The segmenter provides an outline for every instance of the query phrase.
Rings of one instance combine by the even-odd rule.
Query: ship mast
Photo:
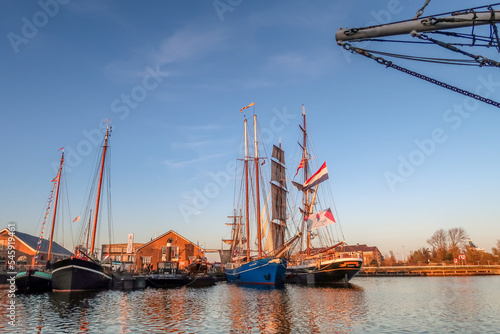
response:
[[[245,206],[246,230],[246,249],[247,261],[250,261],[250,242],[249,244],[250,237],[249,214],[249,190],[248,167],[248,151],[247,128],[247,120],[245,117],[244,122],[245,145],[245,198],[245,202],[246,208]]]
[[[89,244],[89,239],[91,223],[92,210],[90,210],[89,220],[87,230],[87,236],[86,240],[85,251],[88,251],[88,246],[89,248],[88,242]]]
[[[261,225],[260,204],[260,200],[259,177],[259,162],[258,152],[257,129],[257,117],[254,113],[253,117],[254,119],[254,137],[255,149],[254,147],[255,153],[255,166],[256,188],[256,196],[257,226],[257,230],[258,252],[258,258],[262,258],[262,246]]]
[[[303,160],[304,166],[303,170],[304,174],[304,182],[308,181],[308,168],[307,135],[305,107],[302,104],[303,126],[300,128],[303,132]],[[310,243],[311,231],[308,229],[305,218],[311,213],[311,205],[312,205],[309,201],[309,189],[304,191],[303,201],[304,209],[303,216],[303,220],[304,224],[307,229],[306,244],[306,254],[310,256],[310,250],[311,246]]]
[[[102,183],[105,158],[109,133],[109,119],[108,122],[103,148],[103,151],[101,160],[101,164],[99,180],[97,195],[95,212],[93,230],[90,254],[91,255],[94,253],[95,241],[99,209],[101,190]]]
[[[59,191],[61,179],[62,169],[64,162],[64,147],[62,150],[61,160],[57,176],[57,185],[55,201],[54,206],[54,210],[51,229],[51,233],[50,237],[49,244],[47,259],[48,263],[50,263],[52,250],[52,246],[54,230],[57,210],[58,200]]]

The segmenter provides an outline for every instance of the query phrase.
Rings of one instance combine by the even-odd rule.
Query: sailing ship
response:
[[[286,198],[284,154],[280,147],[274,146],[273,150],[271,191],[273,212],[271,220],[263,223],[260,205],[261,194],[259,173],[261,158],[258,153],[257,128],[257,117],[254,113],[253,117],[254,125],[254,157],[249,157],[248,142],[247,121],[244,117],[244,133],[245,147],[243,179],[244,183],[244,208],[239,211],[243,214],[231,216],[233,220],[232,239],[225,241],[231,244],[229,262],[225,266],[227,281],[232,283],[247,284],[274,285],[283,284],[287,262],[287,252],[291,244],[299,237],[296,236],[286,243],[284,242],[286,223]],[[255,184],[253,191],[253,200],[256,204],[254,216],[256,223],[257,245],[257,256],[251,254],[250,235],[250,184]],[[263,230],[267,231],[263,225],[268,225],[269,229],[264,249],[263,246]],[[253,172],[254,182],[250,181],[250,165],[252,161],[254,165]],[[246,232],[242,231],[245,225]],[[244,224],[242,222],[244,212]]]
[[[64,149],[62,148],[61,160],[60,163],[57,176],[52,181],[53,185],[49,199],[47,208],[42,226],[41,234],[38,243],[35,258],[35,267],[26,270],[18,273],[15,278],[15,282],[18,293],[30,293],[47,292],[52,290],[52,275],[50,271],[44,271],[37,267],[41,244],[42,246],[43,236],[46,221],[49,215],[51,205],[54,191],[55,191],[54,210],[53,210],[51,230],[50,234],[47,257],[46,269],[51,270],[52,247],[53,241],[54,229],[56,218],[57,208],[59,200],[59,192],[64,162]]]
[[[313,284],[327,284],[341,282],[347,283],[352,278],[361,270],[363,262],[362,257],[349,255],[345,256],[336,250],[344,245],[344,241],[333,242],[333,234],[329,227],[335,223],[335,219],[329,207],[319,211],[315,207],[319,186],[329,178],[326,162],[321,166],[317,172],[310,176],[309,160],[315,157],[310,156],[306,122],[306,116],[304,106],[302,106],[303,124],[300,128],[303,133],[303,143],[299,144],[302,149],[302,158],[297,170],[296,176],[301,168],[303,169],[304,183],[292,182],[302,194],[302,207],[301,209],[303,237],[298,244],[302,246],[290,258],[287,269],[285,282],[290,283]],[[320,239],[319,247],[313,247],[312,242],[314,238]]]
[[[52,287],[54,291],[75,291],[98,290],[109,288],[112,277],[112,273],[97,260],[94,252],[99,214],[99,210],[101,202],[100,200],[105,168],[106,157],[108,150],[108,141],[110,134],[109,119],[104,138],[104,143],[102,147],[102,153],[100,153],[99,170],[99,177],[96,178],[97,184],[97,189],[92,234],[90,251],[87,251],[88,247],[81,245],[77,246],[75,250],[75,255],[70,258],[53,263],[52,280]]]

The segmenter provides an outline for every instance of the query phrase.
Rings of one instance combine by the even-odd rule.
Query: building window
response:
[[[115,247],[111,247],[111,253],[121,253],[122,251],[122,247],[113,246]]]
[[[144,264],[150,264],[151,262],[151,258],[153,257],[149,256],[144,256],[146,257],[141,257],[143,265]]]

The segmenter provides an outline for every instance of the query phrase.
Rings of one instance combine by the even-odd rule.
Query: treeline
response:
[[[407,259],[396,259],[392,251],[384,258],[385,265],[395,265],[404,261],[408,265],[422,265],[434,263],[439,263],[454,264],[454,260],[460,258],[459,255],[465,255],[465,260],[458,260],[459,264],[479,264],[486,265],[495,263],[498,264],[500,255],[500,240],[497,240],[496,247],[491,248],[491,254],[485,250],[480,249],[472,242],[464,229],[460,228],[451,228],[447,230],[441,229],[437,230],[426,242],[431,247],[421,247],[420,249],[410,252]]]

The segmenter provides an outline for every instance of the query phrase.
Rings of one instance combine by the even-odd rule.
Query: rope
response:
[[[442,42],[427,36],[425,34],[421,34],[414,32],[411,35],[420,39],[429,41],[437,45],[447,49],[461,54],[474,59],[481,67],[485,65],[500,67],[500,62],[492,60],[480,55],[475,55],[462,50],[450,44]]]
[[[422,7],[422,8],[418,10],[415,17],[414,16],[414,20],[419,18],[422,14],[423,15],[425,7],[429,4],[431,0],[426,0],[426,1]]]

